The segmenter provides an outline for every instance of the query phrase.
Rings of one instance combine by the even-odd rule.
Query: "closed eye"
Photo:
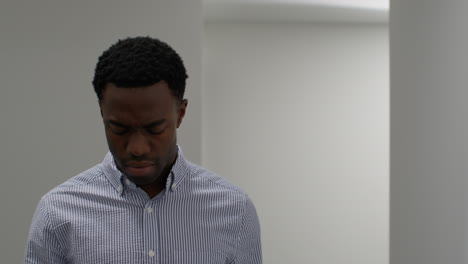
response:
[[[163,133],[165,129],[165,126],[163,126],[166,122],[165,118],[160,120],[156,121],[149,124],[144,127],[148,132],[149,133],[153,135],[158,135]]]
[[[145,129],[149,132],[147,133],[149,133],[153,135],[159,135],[163,133],[164,131],[164,129],[162,129],[159,127],[150,127]]]
[[[124,125],[113,121],[108,121],[110,122],[106,123],[107,127],[109,128],[111,132],[117,135],[123,135],[129,131],[129,129],[128,127]]]
[[[108,120],[105,124],[113,134],[119,135],[123,135],[135,128],[133,128],[119,122],[112,120]],[[151,123],[142,127],[143,128],[150,134],[153,135],[159,135],[163,133],[165,129],[165,126],[163,126],[166,121],[167,120],[163,119]]]
[[[123,135],[129,131],[129,129],[127,128],[113,125],[109,125],[110,129],[112,132],[113,133],[117,135]]]

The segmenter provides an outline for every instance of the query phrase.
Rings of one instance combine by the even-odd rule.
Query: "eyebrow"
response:
[[[165,120],[167,119],[160,119],[162,120],[157,120],[150,123],[142,126],[144,128],[149,128],[161,125],[162,124],[167,121]],[[131,127],[127,125],[114,120],[107,120],[108,123],[121,127],[126,127],[124,128]]]

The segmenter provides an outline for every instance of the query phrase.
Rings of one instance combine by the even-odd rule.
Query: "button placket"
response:
[[[151,259],[150,263],[156,263],[158,260],[157,255],[158,257],[158,244],[159,238],[158,217],[156,213],[157,211],[157,204],[153,201],[148,201],[143,209],[143,235],[144,243],[148,260]]]

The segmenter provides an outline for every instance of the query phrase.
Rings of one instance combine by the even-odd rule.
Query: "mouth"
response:
[[[154,167],[154,165],[149,163],[133,163],[125,165],[125,168],[128,174],[132,176],[143,176],[147,175],[151,173]]]

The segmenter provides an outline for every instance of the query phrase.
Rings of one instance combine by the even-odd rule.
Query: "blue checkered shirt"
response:
[[[102,163],[70,179],[52,190],[41,199],[34,215],[27,244],[25,263],[58,264],[66,263],[75,264],[111,264],[150,263],[173,264],[219,264],[226,263],[247,264],[262,263],[259,222],[254,205],[243,191],[219,176],[186,160],[179,149],[178,157],[167,180],[166,188],[152,199],[141,189],[128,180],[116,167],[112,156],[109,152]]]

